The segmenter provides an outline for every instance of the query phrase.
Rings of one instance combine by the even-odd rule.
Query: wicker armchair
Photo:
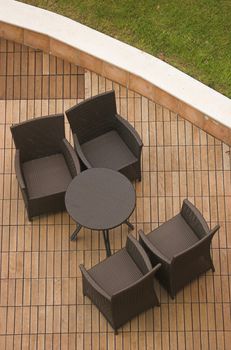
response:
[[[89,297],[102,313],[109,322],[117,335],[117,329],[135,316],[151,307],[156,305],[160,305],[154,289],[154,283],[153,278],[156,272],[160,267],[160,263],[153,268],[145,252],[137,240],[131,234],[127,238],[126,247],[116,253],[87,271],[82,264],[80,267],[83,279],[83,294]]]
[[[73,148],[65,138],[64,131],[64,114],[42,117],[34,119],[12,126],[11,131],[16,148],[15,161],[15,170],[27,211],[29,220],[34,216],[51,212],[61,211],[65,209],[64,197],[67,187],[71,181],[80,171],[80,166],[78,158]]]
[[[65,112],[70,124],[73,135],[74,143],[76,151],[80,159],[82,169],[96,167],[109,168],[120,172],[126,176],[131,180],[141,180],[141,158],[142,142],[139,136],[135,130],[127,121],[117,114],[115,95],[114,91],[110,91],[85,100]]]
[[[199,275],[210,269],[215,271],[210,252],[211,241],[215,233],[221,227],[217,224],[211,231],[205,220],[199,211],[192,203],[185,199],[182,206],[180,213],[147,235],[139,230],[140,242],[146,251],[153,265],[161,262],[161,267],[156,276],[174,299],[176,293],[188,283]]]

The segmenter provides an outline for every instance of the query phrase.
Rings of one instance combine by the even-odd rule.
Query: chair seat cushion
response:
[[[57,154],[33,160],[23,163],[23,172],[30,199],[43,197],[59,193],[65,192],[72,178],[64,158],[62,154]]]
[[[137,162],[137,158],[133,154],[119,135],[116,130],[112,130],[96,138],[81,145],[83,152],[90,164],[94,167],[100,167],[109,168],[118,171],[131,164]]]
[[[171,260],[175,255],[181,252],[195,244],[199,240],[198,238],[191,228],[186,222],[180,214],[179,214],[174,217],[160,226],[149,234],[148,233],[148,238],[155,247],[165,256]]]
[[[131,285],[142,277],[143,275],[133,260],[124,248],[113,255],[92,268],[88,271],[92,278],[111,296],[117,292]]]

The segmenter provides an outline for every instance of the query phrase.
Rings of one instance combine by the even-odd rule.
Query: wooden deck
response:
[[[125,350],[148,349],[165,350],[186,349],[229,350],[231,346],[231,310],[230,306],[231,290],[231,170],[230,148],[202,131],[169,110],[157,105],[117,84],[54,57],[2,39],[0,43],[0,223],[0,349],[36,349],[40,350],[61,349],[92,349]],[[35,218],[32,223],[28,221],[14,172],[14,148],[9,128],[11,124],[38,116],[64,111],[79,100],[113,88],[116,92],[118,111],[134,125],[144,141],[142,182],[136,185],[137,205],[131,221],[135,224],[134,236],[140,227],[146,232],[156,227],[179,211],[183,199],[187,197],[200,209],[211,227],[219,221],[221,228],[213,243],[212,252],[216,272],[203,275],[188,286],[172,301],[157,282],[156,288],[162,307],[149,310],[125,325],[116,337],[103,317],[87,298],[83,298],[80,272],[78,266],[81,262],[90,267],[106,256],[101,234],[83,228],[76,242],[71,242],[69,237],[76,226],[66,213]],[[111,246],[114,251],[121,248],[126,240],[128,229],[126,225],[111,231]],[[67,138],[70,138],[70,130],[66,122]]]

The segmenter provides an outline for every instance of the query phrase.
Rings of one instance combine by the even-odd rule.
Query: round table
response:
[[[76,239],[79,232],[82,226],[94,230],[102,230],[104,239],[105,247],[107,252],[107,256],[111,255],[109,236],[109,229],[115,228],[123,223],[127,224],[133,230],[133,226],[128,220],[135,207],[136,198],[134,188],[130,181],[123,175],[111,169],[99,168],[92,168],[84,171],[74,178],[68,187],[65,197],[65,203],[67,211],[74,221],[78,223],[77,228],[71,237],[72,240]]]

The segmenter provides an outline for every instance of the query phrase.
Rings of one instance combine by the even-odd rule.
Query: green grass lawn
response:
[[[59,13],[130,44],[160,58],[227,96],[231,98],[231,0],[116,0],[24,0],[24,2]]]

